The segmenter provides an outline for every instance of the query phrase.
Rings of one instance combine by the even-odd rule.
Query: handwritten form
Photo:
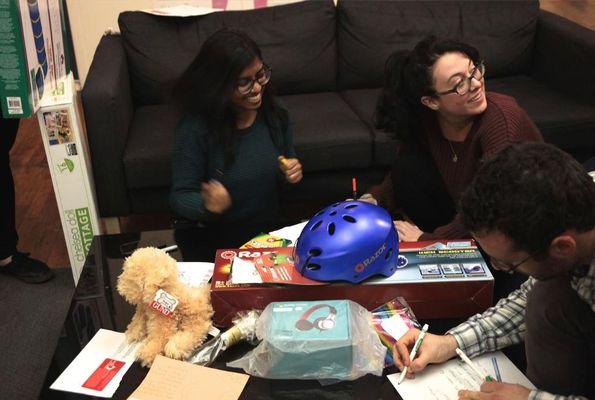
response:
[[[249,379],[248,375],[209,368],[171,359],[158,355],[142,383],[132,394],[128,400],[183,400],[193,398],[221,400],[237,400]]]
[[[412,380],[406,378],[399,386],[397,383],[400,373],[388,375],[390,381],[404,400],[414,400],[418,399],[431,400],[458,400],[458,390],[471,390],[478,391],[482,382],[468,365],[457,359],[453,359],[445,363],[428,366]],[[499,367],[503,382],[520,384],[531,389],[536,388],[501,351],[487,354],[471,359],[487,375],[496,376],[491,358],[495,356]]]

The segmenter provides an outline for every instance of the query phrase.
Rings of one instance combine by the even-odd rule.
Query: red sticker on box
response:
[[[84,383],[82,387],[98,391],[100,391],[104,389],[118,372],[126,363],[121,361],[106,358],[101,364],[89,377]]]

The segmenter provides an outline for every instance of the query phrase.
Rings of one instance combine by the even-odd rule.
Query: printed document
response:
[[[431,365],[427,367],[420,373],[416,374],[415,379],[405,379],[401,384],[397,385],[400,373],[388,375],[390,381],[404,400],[458,400],[458,390],[468,390],[479,391],[482,382],[467,364],[456,358],[442,364]],[[481,371],[495,378],[498,374],[491,358],[496,357],[496,363],[503,382],[519,384],[533,390],[534,386],[501,351],[487,354],[471,359]]]

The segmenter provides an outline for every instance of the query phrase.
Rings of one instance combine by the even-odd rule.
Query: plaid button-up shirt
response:
[[[477,314],[464,323],[447,332],[455,337],[459,347],[470,357],[478,356],[484,353],[498,350],[523,341],[525,333],[525,311],[528,294],[535,282],[535,278],[529,278],[521,287],[506,298],[500,300],[495,306],[488,309],[482,314]],[[593,258],[588,272],[584,274],[577,270],[573,273],[571,284],[582,300],[589,304],[593,312],[595,312],[595,258]],[[528,400],[587,400],[584,396],[566,396],[556,395],[540,390],[531,390]]]

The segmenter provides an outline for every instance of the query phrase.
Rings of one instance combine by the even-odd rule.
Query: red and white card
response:
[[[106,387],[125,364],[125,362],[120,361],[108,358],[106,358],[101,364],[82,385],[85,388],[100,391]]]

